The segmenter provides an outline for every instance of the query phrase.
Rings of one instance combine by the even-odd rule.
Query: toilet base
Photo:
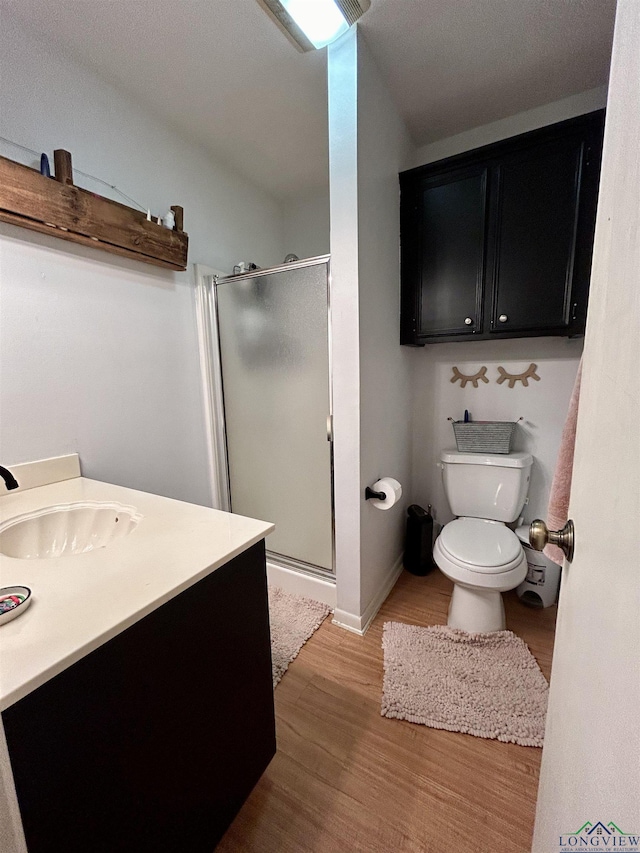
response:
[[[504,606],[501,592],[489,589],[471,588],[455,583],[448,614],[448,626],[472,633],[487,633],[505,630],[506,624]]]

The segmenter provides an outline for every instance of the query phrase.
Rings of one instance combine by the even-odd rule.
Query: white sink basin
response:
[[[10,557],[26,559],[51,558],[83,553],[106,546],[111,542],[124,537],[134,530],[143,517],[134,507],[112,502],[86,501],[48,507],[11,518],[0,525],[0,552]]]

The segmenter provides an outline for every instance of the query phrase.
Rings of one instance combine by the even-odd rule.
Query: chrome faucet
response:
[[[0,465],[0,475],[4,481],[8,491],[16,489],[19,487],[19,483],[8,469]]]

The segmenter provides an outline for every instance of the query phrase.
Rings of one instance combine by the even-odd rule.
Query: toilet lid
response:
[[[467,564],[476,571],[495,573],[508,570],[511,564],[522,557],[522,546],[514,532],[499,522],[473,518],[461,518],[451,522],[444,527],[440,535],[441,546],[455,561]]]

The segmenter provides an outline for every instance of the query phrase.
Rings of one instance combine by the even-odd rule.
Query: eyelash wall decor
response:
[[[456,366],[452,367],[453,375],[450,381],[454,383],[459,380],[462,388],[464,388],[470,381],[474,388],[478,388],[478,382],[482,381],[488,384],[489,380],[486,376],[487,367],[485,366],[481,367],[475,375],[468,375],[462,374]]]
[[[500,375],[496,381],[498,385],[508,381],[508,388],[514,388],[517,381],[521,381],[524,387],[528,387],[528,379],[532,379],[536,381],[540,381],[540,377],[536,374],[537,366],[535,363],[531,363],[527,370],[519,374],[509,374],[504,368],[500,366],[497,368]]]

